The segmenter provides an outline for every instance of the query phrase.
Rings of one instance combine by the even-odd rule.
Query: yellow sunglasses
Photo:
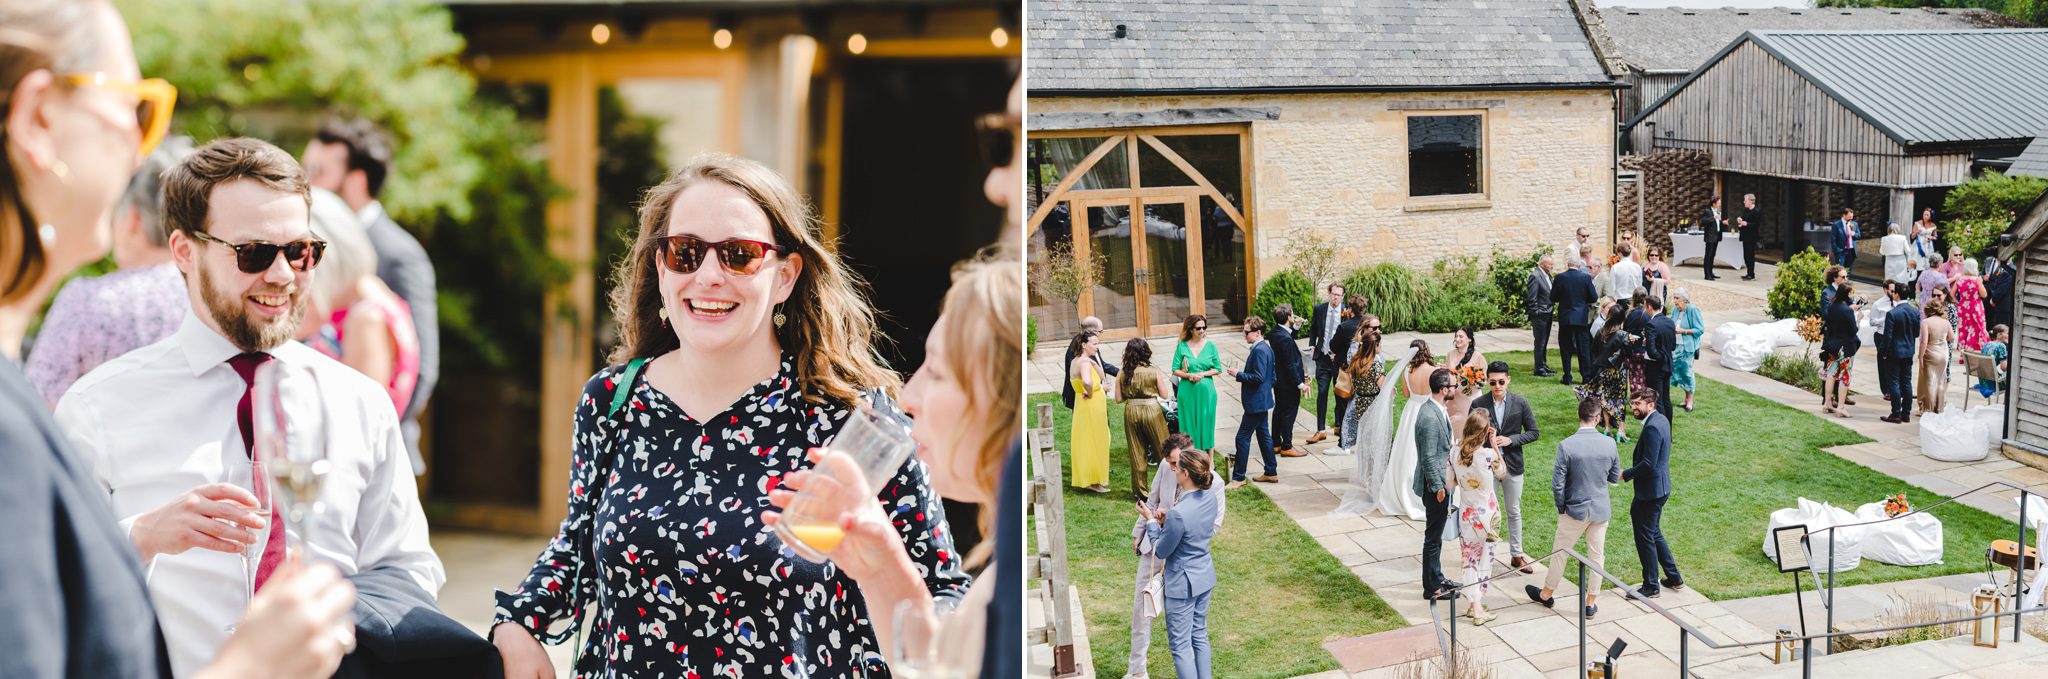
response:
[[[103,72],[64,75],[63,82],[78,87],[96,87],[129,93],[139,99],[136,111],[138,128],[143,131],[137,157],[147,157],[167,134],[177,96],[176,87],[162,78],[152,78],[138,81],[119,79]]]

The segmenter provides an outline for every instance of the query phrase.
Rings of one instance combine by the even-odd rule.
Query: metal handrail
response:
[[[1636,600],[1681,629],[1679,667],[1682,676],[1689,675],[1689,639],[1696,638],[1710,649],[1723,650],[1799,642],[1804,648],[1801,654],[1804,676],[1811,677],[1812,641],[1973,622],[2008,616],[2014,617],[2014,641],[2018,642],[2023,626],[2022,615],[2047,610],[2048,605],[2022,609],[2019,581],[2023,579],[2024,569],[2015,567],[2014,610],[1959,618],[1865,630],[1832,631],[1834,558],[1832,554],[1833,530],[1897,520],[1951,503],[1961,497],[1999,486],[2020,490],[2020,533],[2018,566],[2025,565],[2026,501],[2032,493],[2024,487],[2002,481],[1995,481],[1900,516],[1830,527],[1809,533],[1808,542],[1819,532],[1830,533],[1828,605],[1828,627],[1821,633],[1748,642],[1717,642],[1709,635],[1676,616],[1674,612],[1628,587],[1628,583],[1611,574],[1571,547],[1557,549],[1534,560],[1542,563],[1561,553],[1577,563],[1579,595],[1582,601],[1588,592],[1586,574],[1589,569],[1601,579],[1622,588],[1624,600]],[[1453,596],[1429,599],[1433,628],[1438,620],[1437,603],[1445,601],[1455,602],[1464,589],[1523,574],[1519,569],[1511,568],[1506,572],[1452,588]],[[1438,644],[1453,674],[1456,666],[1457,614],[1449,618],[1449,646],[1444,648],[1441,636]],[[1579,668],[1586,665],[1587,619],[1584,604],[1578,607],[1579,631]]]

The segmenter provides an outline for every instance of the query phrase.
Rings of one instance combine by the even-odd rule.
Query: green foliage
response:
[[[1448,332],[1467,325],[1480,329],[1499,327],[1504,319],[1497,288],[1486,276],[1476,257],[1464,256],[1437,261],[1433,266],[1428,286],[1429,298],[1418,315],[1413,329],[1422,332]]]
[[[1809,247],[1778,267],[1775,282],[1767,294],[1767,312],[1774,318],[1803,318],[1820,314],[1821,308],[1818,296],[1828,264],[1827,259]]]
[[[1294,315],[1305,318],[1312,310],[1316,302],[1315,285],[1310,278],[1290,267],[1270,277],[1260,284],[1251,308],[1252,315],[1265,319],[1269,327],[1276,322],[1272,311],[1281,303],[1289,304]]]
[[[1905,8],[1918,7],[1943,8],[1984,8],[2038,26],[2048,26],[2048,0],[1815,0],[1814,7],[1821,8],[1893,7]]]
[[[1950,217],[1965,220],[2001,220],[2008,225],[2016,213],[2025,210],[2048,189],[2048,179],[2028,176],[2007,176],[1995,170],[1987,169],[1980,176],[1951,189],[1944,202],[1944,209]],[[1945,231],[1944,235],[1953,240],[1954,234]]]
[[[1977,219],[1963,219],[1951,220],[1940,232],[1950,246],[1961,249],[1966,256],[1975,257],[1987,249],[2009,228],[2015,218],[2010,213],[2003,215]]]
[[[1038,334],[1038,328],[1035,315],[1027,315],[1027,341],[1025,345],[1027,357],[1035,346],[1037,342]]]
[[[1757,371],[1758,374],[1815,394],[1821,394],[1822,382],[1819,374],[1820,364],[1815,359],[1799,357],[1786,357],[1774,353],[1766,356]]]
[[[457,61],[465,45],[445,7],[423,2],[332,3],[214,0],[168,3],[116,0],[128,23],[143,74],[170,80],[180,88],[174,130],[203,142],[230,136],[261,137],[297,154],[323,119],[335,114],[371,119],[390,133],[396,157],[379,201],[395,219],[416,233],[436,263],[445,354],[443,373],[479,369],[508,371],[535,381],[542,321],[538,312],[541,292],[568,279],[569,269],[546,249],[545,202],[561,190],[548,179],[537,125],[523,120],[511,103],[478,98],[475,80]],[[545,94],[536,107],[546,111]]]
[[[1344,285],[1347,295],[1363,295],[1367,301],[1366,311],[1378,317],[1387,333],[1411,330],[1429,300],[1429,281],[1421,272],[1392,262],[1382,262],[1371,267],[1355,270],[1345,278]]]
[[[1530,273],[1536,269],[1541,258],[1554,250],[1549,244],[1542,244],[1535,250],[1518,257],[1497,249],[1493,251],[1488,272],[1503,320],[1518,323],[1527,319],[1526,291]]]

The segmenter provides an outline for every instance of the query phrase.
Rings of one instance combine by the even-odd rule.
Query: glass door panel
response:
[[[1188,217],[1192,208],[1186,201],[1143,204],[1144,262],[1140,275],[1144,296],[1148,335],[1177,333],[1180,322],[1193,312],[1188,236]]]
[[[1133,222],[1130,206],[1122,204],[1095,204],[1086,206],[1076,211],[1085,215],[1090,256],[1103,264],[1103,275],[1093,290],[1092,314],[1102,320],[1105,331],[1134,329],[1139,325],[1140,295],[1137,272],[1138,268],[1137,249],[1141,245],[1133,240]]]

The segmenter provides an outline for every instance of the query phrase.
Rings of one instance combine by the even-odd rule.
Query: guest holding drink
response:
[[[1824,338],[1821,349],[1824,355],[1833,357],[1824,361],[1821,371],[1824,403],[1823,412],[1833,413],[1844,418],[1851,418],[1845,407],[1855,355],[1860,349],[1856,313],[1852,305],[1852,288],[1847,282],[1836,284],[1834,294],[1823,316]]]
[[[1525,467],[1524,446],[1534,442],[1541,436],[1533,410],[1525,398],[1508,390],[1512,381],[1507,363],[1503,361],[1493,361],[1487,367],[1488,392],[1473,401],[1474,410],[1484,409],[1491,417],[1492,438],[1486,445],[1499,453],[1504,463],[1506,475],[1501,477],[1502,505],[1509,543],[1512,567],[1526,573],[1532,561],[1524,550],[1522,528],[1522,496]]]
[[[1611,435],[1618,441],[1626,441],[1622,412],[1630,386],[1627,364],[1628,349],[1635,337],[1623,330],[1625,312],[1623,306],[1615,305],[1607,309],[1605,319],[1595,337],[1594,374],[1593,381],[1576,389],[1579,399],[1597,399],[1602,406],[1598,422],[1602,433]]]
[[[1668,299],[1668,286],[1672,278],[1672,272],[1661,250],[1652,248],[1646,250],[1648,260],[1642,267],[1646,287],[1650,289],[1652,296],[1662,299]]]
[[[1148,469],[1160,460],[1168,430],[1164,411],[1159,400],[1162,394],[1170,393],[1171,386],[1165,374],[1151,365],[1152,350],[1144,338],[1134,338],[1126,343],[1123,355],[1123,368],[1117,392],[1120,401],[1125,404],[1124,419],[1133,495],[1141,500],[1149,494]]]
[[[1917,373],[1915,377],[1917,401],[1915,414],[1938,413],[1945,411],[1945,395],[1949,369],[1953,362],[1952,358],[1955,339],[1953,327],[1947,317],[1949,312],[1946,303],[1937,296],[1924,305],[1916,353],[1912,364]]]
[[[1208,324],[1206,317],[1200,314],[1187,317],[1169,367],[1171,373],[1180,380],[1175,389],[1175,399],[1178,405],[1177,413],[1181,430],[1189,434],[1195,448],[1215,454],[1217,392],[1214,378],[1222,374],[1222,365],[1218,352],[1206,335]]]
[[[1984,302],[1987,295],[1980,275],[1978,260],[1964,258],[1960,267],[1960,274],[1951,280],[1951,289],[1955,292],[1953,306],[1958,342],[1966,350],[1978,352],[1988,339],[1987,325]]]
[[[1349,361],[1340,372],[1340,377],[1349,381],[1350,403],[1340,430],[1340,449],[1354,450],[1362,418],[1379,396],[1386,381],[1385,365],[1380,360],[1381,323],[1376,316],[1367,313],[1363,318],[1358,342],[1352,345]]]
[[[836,568],[797,558],[759,517],[777,486],[814,463],[807,450],[825,445],[855,416],[862,393],[898,384],[874,350],[875,316],[853,274],[819,238],[817,222],[791,185],[760,163],[716,154],[700,157],[646,193],[631,253],[621,263],[612,303],[621,338],[609,365],[591,378],[577,406],[569,508],[557,535],[516,590],[498,593],[493,635],[509,678],[548,676],[550,663],[539,642],[562,643],[573,635],[587,609],[596,616],[574,668],[577,676],[800,675],[815,677],[885,676],[886,630],[847,562]],[[912,459],[895,471],[874,499],[898,517],[892,531],[914,560],[918,584],[935,600],[957,599],[967,583],[925,461]],[[819,531],[813,550],[831,553],[833,532]]]
[[[1907,269],[1907,258],[1909,250],[1909,239],[1903,233],[1900,226],[1892,222],[1888,227],[1888,233],[1880,241],[1879,250],[1884,262],[1884,280],[1888,283],[1901,280]]]
[[[1071,486],[1099,494],[1107,492],[1109,436],[1107,408],[1108,397],[1105,376],[1095,358],[1099,352],[1099,333],[1085,331],[1075,336],[1069,347],[1076,357],[1069,365],[1069,380],[1075,392],[1074,410],[1070,422]]]
[[[1673,318],[1676,327],[1677,345],[1673,358],[1670,385],[1678,387],[1686,394],[1681,407],[1688,412],[1693,411],[1696,389],[1694,363],[1697,359],[1702,336],[1706,330],[1701,310],[1691,301],[1689,289],[1680,288],[1672,292]]]
[[[141,78],[125,23],[111,2],[65,0],[17,0],[0,5],[0,121],[0,285],[0,355],[17,360],[29,321],[65,276],[107,254],[110,215],[123,186],[167,131],[176,90],[166,81]],[[148,586],[147,571],[100,487],[48,410],[49,402],[29,384],[13,359],[0,362],[0,505],[10,530],[8,567],[0,570],[0,598],[10,609],[0,620],[1,675],[29,677],[155,677],[168,675],[171,662]],[[330,564],[310,565],[293,558],[271,574],[267,586],[238,614],[238,631],[221,644],[210,665],[187,672],[197,678],[309,679],[332,676],[344,652],[345,637],[334,632],[354,602],[354,590]],[[194,519],[186,547],[202,542],[199,530],[231,530],[220,521]],[[208,547],[229,547],[227,543],[206,535]]]
[[[1459,512],[1462,571],[1467,583],[1477,583],[1477,592],[1469,595],[1470,604],[1464,614],[1478,627],[1499,617],[1486,611],[1482,601],[1488,589],[1485,579],[1489,577],[1493,556],[1489,533],[1496,526],[1494,517],[1499,508],[1495,494],[1496,481],[1507,479],[1507,470],[1499,452],[1490,445],[1496,434],[1491,413],[1483,408],[1474,408],[1462,422],[1457,453],[1453,456],[1450,474],[1453,484],[1461,490]]]
[[[1938,226],[1933,217],[1933,208],[1924,208],[1921,218],[1914,222],[1911,235],[1911,257],[1920,259],[1922,262],[1935,260],[1939,254],[1936,244],[1938,237]]]
[[[1220,528],[1224,493],[1211,487],[1214,481],[1209,456],[1195,451],[1184,451],[1176,467],[1176,482],[1181,498],[1168,510],[1153,510],[1139,502],[1138,509],[1145,526],[1147,539],[1153,542],[1155,554],[1164,561],[1162,584],[1167,633],[1177,676],[1186,679],[1208,679],[1211,675],[1211,656],[1207,623],[1210,595],[1218,582],[1209,543]]]

